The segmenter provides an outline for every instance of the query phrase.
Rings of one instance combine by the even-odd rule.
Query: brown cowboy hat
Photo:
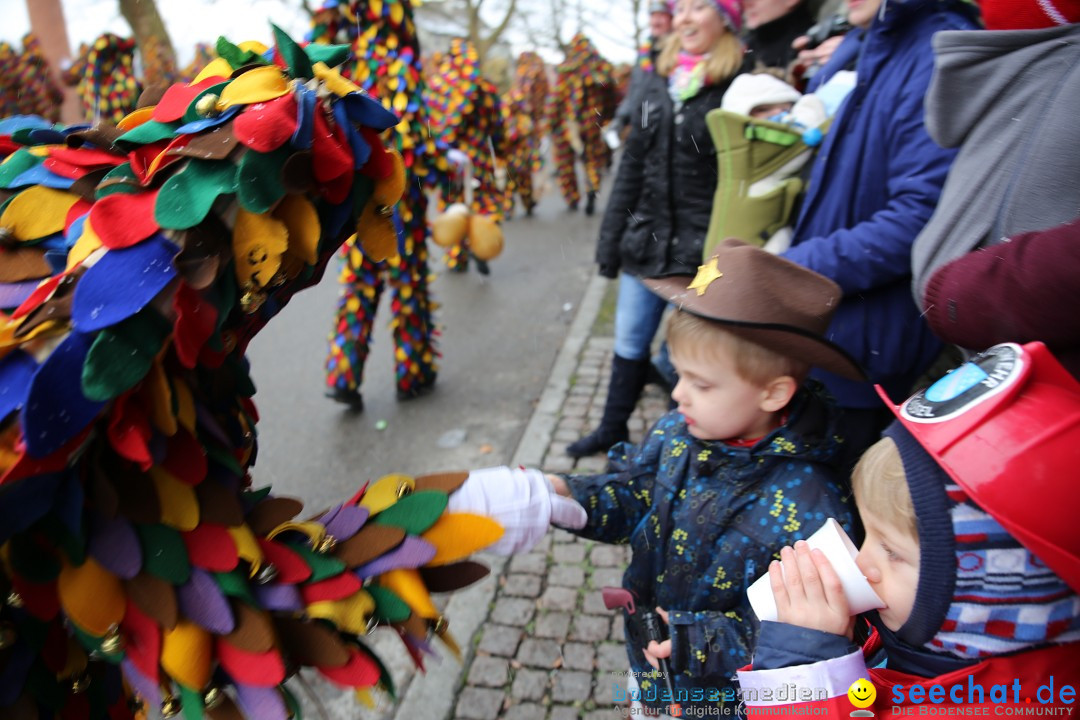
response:
[[[825,338],[825,333],[842,297],[841,288],[831,280],[815,272],[756,247],[733,239],[724,241],[706,263],[700,267],[696,276],[682,275],[643,279],[644,285],[678,308],[707,319],[724,324],[728,330],[759,345],[849,379],[865,381],[866,375],[857,362],[842,348]]]

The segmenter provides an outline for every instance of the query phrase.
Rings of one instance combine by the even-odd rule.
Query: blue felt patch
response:
[[[81,382],[82,369],[87,355],[95,337],[78,332],[71,332],[37,370],[32,379],[22,412],[22,424],[28,453],[35,458],[45,458],[71,440],[97,416],[104,404],[88,400],[82,393]]]
[[[109,250],[99,261],[89,268],[76,286],[72,309],[72,323],[79,332],[93,332],[113,325],[134,315],[149,303],[177,275],[172,261],[179,252],[179,248],[159,233],[138,244],[128,248]]]

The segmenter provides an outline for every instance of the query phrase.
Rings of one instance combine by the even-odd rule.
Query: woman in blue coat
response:
[[[925,131],[923,99],[933,71],[932,35],[938,31],[977,28],[975,5],[953,0],[858,0],[849,4],[849,20],[854,27],[825,67],[815,75],[811,91],[854,62],[857,83],[840,108],[812,170],[808,191],[787,257],[836,281],[845,295],[829,329],[829,338],[847,350],[868,370],[870,382],[858,383],[819,371],[821,378],[846,413],[839,430],[845,441],[845,454],[852,465],[864,448],[877,439],[890,417],[872,387],[879,382],[892,397],[904,397],[942,349],[921,317],[910,293],[911,246],[934,210],[956,151],[940,148]]]

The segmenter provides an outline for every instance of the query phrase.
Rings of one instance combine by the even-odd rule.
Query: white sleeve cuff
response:
[[[764,707],[823,700],[846,695],[851,685],[860,678],[869,678],[862,650],[860,649],[845,656],[815,663],[765,670],[737,671],[741,693],[741,698],[747,707]]]

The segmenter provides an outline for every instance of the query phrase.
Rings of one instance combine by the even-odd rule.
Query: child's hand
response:
[[[671,656],[672,648],[672,644],[670,638],[658,643],[655,641],[650,641],[647,647],[643,649],[643,653],[646,659],[654,669],[659,669],[659,658],[667,658]],[[668,612],[657,606],[656,611],[666,624],[668,622]]]
[[[559,495],[565,497],[571,497],[572,493],[566,481],[560,476],[546,472],[545,476],[555,492]]]
[[[769,565],[769,577],[777,608],[778,620],[785,623],[845,636],[852,639],[855,619],[850,615],[848,603],[839,578],[822,551],[817,549],[811,551],[806,541],[798,541],[794,548],[786,547],[781,550],[782,568],[780,562],[774,561]]]

